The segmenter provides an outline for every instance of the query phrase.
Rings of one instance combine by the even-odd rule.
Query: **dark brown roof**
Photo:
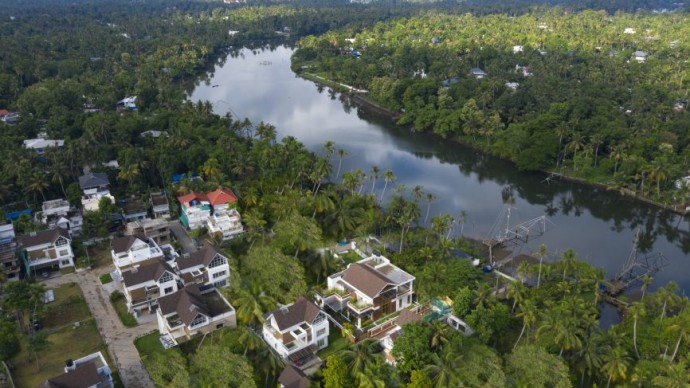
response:
[[[145,262],[137,268],[126,271],[122,273],[123,282],[126,287],[129,287],[146,282],[151,280],[156,281],[167,271],[174,275],[176,273],[171,266],[162,259],[155,259]]]
[[[36,233],[35,235],[24,235],[19,237],[18,240],[25,248],[54,242],[61,236],[71,241],[68,231],[64,229],[60,228],[56,228]]]
[[[93,386],[101,382],[101,378],[98,374],[97,369],[94,363],[90,362],[78,366],[75,370],[53,377],[47,380],[43,383],[39,384],[38,388],[85,388]]]
[[[208,266],[215,256],[219,254],[225,257],[216,247],[210,244],[206,243],[201,249],[192,253],[187,257],[178,258],[176,262],[177,262],[178,268],[181,270],[201,265]]]
[[[356,263],[352,263],[344,272],[342,279],[370,298],[376,297],[385,287],[393,282],[385,276],[379,272],[367,265]]]
[[[164,205],[168,205],[169,203],[167,197],[167,195],[163,192],[159,193],[151,193],[150,196],[151,201],[154,206]]]
[[[173,313],[177,313],[181,320],[188,326],[199,313],[211,317],[205,302],[203,300],[198,285],[187,285],[182,289],[174,293],[162,297],[158,299],[161,312],[164,316]]]
[[[141,234],[136,234],[131,236],[115,237],[111,242],[111,247],[115,253],[119,253],[128,251],[130,249],[137,239],[147,242],[149,240]]]
[[[275,310],[271,313],[274,317],[279,330],[284,330],[304,322],[311,324],[320,312],[320,308],[303,296],[291,305],[279,308]]]
[[[280,375],[279,378],[279,382],[283,387],[288,388],[307,388],[309,385],[309,380],[303,372],[297,368],[291,365],[287,365]]]

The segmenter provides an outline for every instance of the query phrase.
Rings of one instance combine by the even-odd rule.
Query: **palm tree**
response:
[[[644,304],[641,302],[635,302],[628,308],[628,313],[632,316],[634,321],[633,324],[633,344],[637,359],[640,359],[640,357],[637,345],[637,325],[639,318],[646,316],[646,310]]]
[[[131,186],[134,180],[134,179],[140,175],[140,170],[138,165],[136,164],[132,164],[128,166],[123,168],[122,168],[118,174],[118,178],[127,180]]]
[[[584,386],[584,377],[585,373],[591,378],[594,373],[599,371],[604,359],[604,355],[608,350],[610,348],[604,345],[605,335],[597,328],[588,334],[590,335],[585,340],[582,347],[576,354],[576,358],[579,362],[579,367],[581,370],[581,385]]]
[[[542,270],[542,265],[544,258],[546,258],[548,254],[547,248],[545,244],[540,244],[539,249],[535,254],[539,257],[539,267],[538,271],[537,286],[535,287],[539,288],[540,287],[540,283]]]
[[[248,351],[252,351],[264,345],[263,341],[254,331],[246,327],[238,330],[242,331],[241,332],[239,338],[238,336],[238,341],[243,344],[244,344],[245,348],[243,354],[246,357]]]
[[[380,351],[379,345],[377,341],[370,339],[366,339],[345,350],[342,351],[342,359],[348,366],[348,372],[351,376],[365,372],[368,366],[374,363]]]
[[[560,263],[563,267],[563,281],[565,281],[567,271],[575,268],[577,263],[577,258],[576,258],[574,250],[568,249],[562,254],[561,258]]]
[[[430,341],[430,345],[432,349],[436,351],[442,348],[449,340],[449,326],[438,320],[436,320],[431,323],[432,331]]]
[[[385,182],[383,190],[381,196],[380,202],[382,202],[385,195],[385,194],[388,184],[394,181],[396,177],[391,169],[387,169],[384,173],[384,178]]]
[[[662,375],[657,376],[651,381],[655,386],[671,388],[686,388],[690,379],[690,374],[688,371],[686,361],[674,363],[667,366],[665,373]]]
[[[682,341],[689,342],[690,340],[690,311],[684,308],[674,319],[675,320],[667,329],[667,331],[673,334],[674,333],[678,335],[678,339],[676,343],[674,351],[669,362],[673,362],[676,356]]]
[[[442,357],[437,353],[432,354],[432,363],[425,367],[424,372],[430,376],[435,387],[444,387],[457,386],[458,381],[457,380],[456,372],[458,368],[456,361],[457,356],[451,351],[445,351]]]
[[[511,312],[514,312],[517,305],[525,301],[525,299],[527,296],[527,289],[524,283],[518,281],[514,281],[509,283],[507,289],[506,296],[513,301]]]
[[[646,293],[646,291],[651,284],[653,280],[653,277],[648,273],[646,274],[645,274],[642,280],[641,290],[642,292],[641,301],[643,301]]]
[[[272,380],[270,381],[275,381],[280,371],[284,368],[283,364],[268,347],[262,342],[258,349],[256,356],[254,360],[259,362],[258,368],[259,372],[265,376],[265,383],[264,387],[267,388],[276,385],[269,385],[269,376]]]
[[[330,160],[332,156],[335,151],[335,144],[333,141],[329,140],[324,143],[323,148],[325,155],[326,160],[330,161]]]
[[[427,223],[431,207],[431,203],[438,198],[431,192],[427,192],[425,197],[427,204],[427,206],[426,213],[424,221],[425,225]]]
[[[616,347],[610,349],[604,356],[604,362],[601,368],[608,376],[607,387],[609,387],[612,381],[625,380],[629,365],[631,360],[626,351],[621,347]]]
[[[344,158],[348,155],[347,151],[343,149],[338,149],[337,152],[338,158],[339,156],[339,162],[337,171],[336,176],[336,180],[340,175],[341,168],[342,166],[342,162]]]
[[[44,192],[49,186],[44,174],[39,171],[35,171],[29,178],[29,180],[26,189],[28,191],[36,193],[39,193],[45,202],[46,198]]]
[[[516,316],[522,318],[523,322],[523,326],[521,330],[520,334],[514,345],[513,350],[516,348],[524,333],[529,326],[530,328],[536,323],[538,310],[536,304],[532,300],[526,299],[520,306],[520,310]]]
[[[260,324],[264,322],[263,313],[275,307],[276,302],[273,298],[265,294],[260,285],[256,282],[252,281],[248,286],[237,291],[236,295],[233,299],[233,305],[236,306],[236,315],[238,320],[244,324],[251,326],[255,324]]]
[[[379,170],[378,166],[375,165],[371,167],[370,176],[372,180],[372,184],[370,194],[374,195],[374,193],[376,182],[379,177],[380,170]]]

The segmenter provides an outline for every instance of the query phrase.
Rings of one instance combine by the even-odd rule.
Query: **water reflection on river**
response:
[[[395,183],[412,187],[419,184],[439,198],[432,204],[432,214],[448,213],[456,217],[463,211],[467,214],[463,234],[480,239],[489,237],[504,209],[503,194],[507,189],[513,193],[515,201],[511,225],[546,214],[553,224],[547,224],[546,234],[531,239],[516,249],[524,253],[532,253],[540,243],[546,243],[550,251],[559,252],[569,248],[574,248],[581,258],[614,274],[623,267],[628,257],[635,228],[642,229],[641,249],[664,252],[670,264],[655,276],[654,286],[662,285],[671,280],[678,282],[683,289],[690,289],[690,269],[686,265],[690,248],[689,224],[687,219],[622,197],[615,193],[560,181],[546,180],[544,175],[518,172],[510,163],[480,154],[464,147],[410,132],[393,124],[390,120],[351,106],[347,98],[295,76],[289,67],[292,48],[286,46],[268,47],[264,50],[238,50],[220,62],[207,78],[190,88],[191,100],[207,100],[212,102],[216,113],[223,114],[229,111],[237,118],[246,117],[256,123],[263,121],[275,124],[280,136],[294,136],[314,152],[321,152],[323,143],[332,140],[349,154],[343,161],[343,171],[360,168],[366,172],[375,164],[382,171],[392,168],[397,178]],[[380,178],[378,191],[384,186]]]

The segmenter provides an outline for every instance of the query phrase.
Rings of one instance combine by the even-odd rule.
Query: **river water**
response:
[[[507,225],[505,193],[510,191],[514,200],[510,217],[511,227],[546,214],[546,233],[533,232],[528,242],[513,247],[516,253],[533,253],[542,242],[554,256],[569,248],[575,249],[579,258],[604,269],[611,276],[621,270],[627,262],[636,228],[641,228],[640,250],[647,252],[661,252],[667,259],[668,266],[654,276],[653,289],[675,280],[684,290],[690,290],[690,269],[688,257],[690,250],[690,236],[688,219],[624,197],[612,192],[548,178],[545,174],[519,172],[512,164],[477,152],[462,146],[415,133],[397,126],[389,119],[354,107],[346,97],[298,77],[290,69],[290,57],[294,49],[286,45],[261,49],[242,49],[221,60],[214,69],[188,90],[192,101],[207,100],[213,103],[215,112],[222,115],[230,111],[235,118],[249,118],[254,124],[263,121],[276,125],[279,137],[294,136],[314,152],[321,153],[323,144],[330,139],[349,154],[342,160],[342,172],[360,168],[367,173],[374,164],[382,171],[392,169],[397,177],[393,185],[403,184],[410,188],[418,184],[439,198],[432,203],[431,214],[448,213],[457,218],[463,210],[466,214],[462,231],[465,236],[482,239],[498,236]],[[380,177],[376,192],[381,193],[384,183]],[[335,156],[333,162],[335,171],[339,162]],[[459,233],[462,225],[457,225],[454,230]],[[422,201],[422,215],[427,209]]]

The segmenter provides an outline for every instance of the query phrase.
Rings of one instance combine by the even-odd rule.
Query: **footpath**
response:
[[[147,322],[132,328],[128,328],[123,325],[109,300],[109,295],[104,291],[99,279],[99,273],[89,270],[81,270],[77,272],[46,280],[42,282],[47,288],[55,288],[67,283],[77,283],[80,287],[97,325],[98,330],[104,340],[110,355],[116,365],[123,384],[127,388],[155,388],[140,358],[133,341],[137,338],[156,329],[156,320]],[[107,273],[110,268],[103,268],[98,272]]]

